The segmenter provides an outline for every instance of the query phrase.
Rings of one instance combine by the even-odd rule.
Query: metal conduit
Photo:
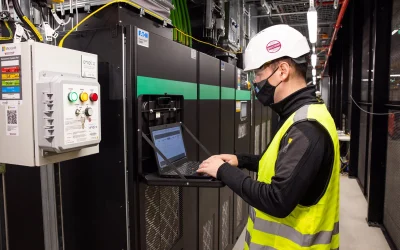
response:
[[[333,35],[331,39],[331,41],[327,56],[325,63],[324,68],[321,74],[321,79],[322,79],[327,65],[329,56],[331,55],[331,50],[332,52],[333,45],[336,39],[337,34],[341,25],[341,23],[347,8],[350,0],[345,0],[340,10],[337,21],[335,27]]]

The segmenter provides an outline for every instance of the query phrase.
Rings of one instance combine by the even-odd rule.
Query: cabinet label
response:
[[[137,44],[141,46],[146,47],[148,48],[149,46],[149,32],[146,31],[138,28],[137,31]]]

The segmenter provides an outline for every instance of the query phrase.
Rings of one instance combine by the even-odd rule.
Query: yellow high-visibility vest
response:
[[[329,183],[324,194],[317,204],[307,207],[299,205],[285,218],[280,218],[274,217],[254,208],[250,208],[250,215],[248,221],[245,244],[244,250],[282,250],[286,249],[291,250],[303,249],[322,250],[333,250],[339,248],[339,195],[340,173],[340,154],[338,137],[335,124],[329,112],[324,104],[310,104],[302,107],[289,117],[277,133],[259,163],[258,181],[265,183],[270,184],[272,178],[275,174],[275,166],[281,141],[293,124],[304,121],[310,120],[315,121],[322,125],[329,133],[333,143],[334,149],[334,161]]]

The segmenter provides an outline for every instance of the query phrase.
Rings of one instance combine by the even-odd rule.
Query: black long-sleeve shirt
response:
[[[278,156],[275,166],[275,175],[272,179],[271,184],[267,184],[256,181],[242,172],[240,168],[245,168],[254,172],[258,172],[258,163],[262,156],[257,156],[245,154],[237,154],[239,162],[239,168],[232,167],[227,163],[223,164],[219,169],[216,177],[221,180],[236,193],[252,206],[275,217],[283,218],[289,215],[299,203],[304,206],[310,206],[317,203],[324,194],[329,181],[333,165],[334,153],[333,145],[329,133],[319,123],[311,121],[303,121],[292,126],[285,137],[282,139]],[[280,118],[276,132],[291,114],[300,108],[305,105],[319,102],[315,95],[315,88],[312,86],[300,90],[270,107],[277,112]],[[288,143],[289,138],[291,138],[290,146]]]

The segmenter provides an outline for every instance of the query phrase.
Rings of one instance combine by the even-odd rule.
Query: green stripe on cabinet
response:
[[[200,100],[219,100],[220,98],[220,87],[211,85],[200,84],[199,97]]]
[[[221,88],[221,100],[235,100],[235,90],[234,88],[222,87]]]
[[[246,100],[250,100],[251,94],[250,96],[250,91],[240,90],[236,90],[236,100],[241,100],[245,101]]]
[[[141,76],[137,76],[137,97],[144,94],[157,95],[162,95],[166,93],[172,95],[183,95],[185,100],[197,100],[197,84],[195,83],[171,80],[156,78]]]

